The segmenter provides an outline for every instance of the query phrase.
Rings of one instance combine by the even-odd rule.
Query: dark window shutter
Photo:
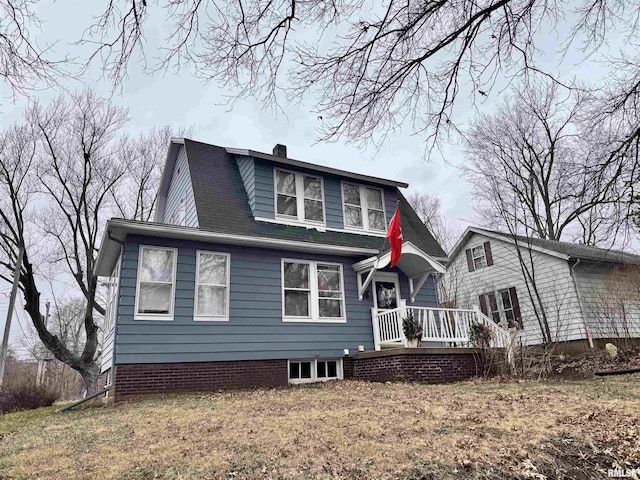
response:
[[[483,314],[488,316],[487,306],[486,301],[485,295],[480,295],[479,298],[480,309]]]
[[[514,316],[515,321],[519,326],[519,328],[523,328],[519,304],[515,286],[514,287],[509,288],[509,293],[512,305]]]
[[[473,261],[472,254],[470,249],[466,249],[466,256],[468,268],[469,272],[473,272],[475,270]]]
[[[493,265],[493,259],[490,244],[490,242],[485,242],[484,245],[484,249],[487,267]]]

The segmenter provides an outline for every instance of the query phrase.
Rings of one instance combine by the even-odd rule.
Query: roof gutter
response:
[[[107,224],[98,255],[94,271],[95,275],[101,275],[103,263],[107,261],[107,257],[113,257],[115,253],[115,248],[111,247],[117,245],[119,251],[120,244],[129,234],[146,235],[158,237],[243,246],[249,246],[276,249],[285,249],[313,253],[337,254],[351,256],[375,255],[379,253],[378,249],[326,244],[264,237],[248,236],[222,233],[207,231],[196,228],[146,222],[140,222],[118,219],[110,219]]]

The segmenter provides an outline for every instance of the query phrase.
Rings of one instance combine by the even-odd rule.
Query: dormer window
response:
[[[281,170],[276,170],[275,175],[276,207],[276,217],[300,221],[301,222],[324,223],[324,202],[323,179],[319,177]]]
[[[348,183],[342,183],[344,222],[345,228],[354,228],[358,229],[379,231],[384,232],[386,229],[386,218],[384,208],[384,197],[381,189],[360,185]]]

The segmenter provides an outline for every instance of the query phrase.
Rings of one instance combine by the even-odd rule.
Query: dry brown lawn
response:
[[[167,396],[134,403],[88,409],[64,414],[48,409],[0,416],[0,478],[20,479],[167,479],[342,478],[393,479],[464,478],[605,478],[608,467],[640,467],[640,376],[626,376],[566,383],[510,382],[473,382],[450,385],[378,384],[350,381],[290,388]]]

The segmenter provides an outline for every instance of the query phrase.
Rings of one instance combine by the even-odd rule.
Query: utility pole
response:
[[[40,357],[42,357],[38,359],[38,367],[36,379],[36,385],[39,386],[44,382],[45,377],[48,363],[49,359],[46,358],[48,351],[42,344],[40,351]],[[46,314],[44,323],[46,328],[48,327],[48,323],[50,314],[50,300],[45,303],[46,310]]]
[[[10,296],[8,309],[0,355],[0,389],[4,378],[5,363],[8,347],[9,334],[15,303],[19,283],[20,275],[24,253],[24,246],[20,245],[15,268],[12,288]]]

